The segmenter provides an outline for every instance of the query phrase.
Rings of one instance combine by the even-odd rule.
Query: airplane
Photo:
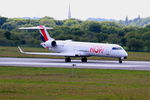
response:
[[[34,27],[23,27],[18,29],[34,29],[39,30],[41,35],[42,41],[41,45],[45,48],[46,48],[50,51],[52,51],[56,53],[51,53],[33,52],[25,52],[18,46],[19,49],[21,53],[25,54],[40,55],[45,55],[60,56],[64,56],[65,58],[65,62],[71,62],[71,57],[81,57],[81,62],[87,62],[87,57],[93,56],[106,57],[118,58],[119,63],[122,63],[123,59],[126,59],[128,55],[126,51],[119,45],[115,44],[101,43],[81,42],[74,41],[70,40],[56,40],[50,36],[47,30],[53,28],[46,27],[42,25]]]

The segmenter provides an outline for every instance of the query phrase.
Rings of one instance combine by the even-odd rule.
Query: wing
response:
[[[59,56],[75,56],[75,54],[73,53],[47,53],[33,52],[25,52],[18,46],[19,51],[24,54],[38,55],[46,55]]]

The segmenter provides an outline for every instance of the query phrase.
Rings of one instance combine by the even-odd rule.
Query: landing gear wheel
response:
[[[83,62],[87,62],[87,58],[86,57],[82,57],[81,60]]]
[[[71,58],[70,57],[66,57],[65,60],[65,62],[71,62]]]
[[[119,59],[119,63],[122,63],[122,59],[120,57]]]

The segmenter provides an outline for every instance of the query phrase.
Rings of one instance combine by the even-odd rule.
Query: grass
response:
[[[44,58],[65,58],[63,57],[49,56],[33,55],[29,55],[21,54],[18,49],[17,47],[4,47],[0,46],[0,57],[30,57],[37,58],[35,57]],[[142,52],[128,52],[129,55],[127,60],[132,60],[132,61],[134,60],[137,61],[135,60],[140,61],[150,61],[150,53]],[[35,48],[27,47],[23,47],[24,52],[25,51],[36,52],[50,52],[46,49],[42,48]],[[113,58],[97,57],[90,57],[87,59],[97,59],[102,60],[100,59],[105,60],[117,60]]]
[[[46,68],[12,67],[0,67],[0,99],[3,100],[58,100],[150,100],[150,72],[148,71],[138,71],[116,70],[105,70],[99,69],[101,70],[93,69],[74,69],[74,76],[72,76],[72,69],[62,68]]]
[[[56,100],[150,100],[150,72],[148,71],[138,71],[116,70],[94,69],[73,69],[74,73],[72,77],[72,69],[62,68],[41,68],[19,67],[0,67],[0,100]],[[54,58],[64,58],[62,57],[49,56],[31,55],[25,55],[20,53],[17,47],[0,47],[0,57],[27,57]],[[128,52],[129,54],[128,60],[139,60],[150,61],[150,53],[136,52]],[[28,48],[24,47],[22,48],[26,51],[41,52],[49,52],[45,49],[41,48]],[[91,57],[88,59],[109,59],[111,58]],[[110,59],[113,60],[115,59]]]

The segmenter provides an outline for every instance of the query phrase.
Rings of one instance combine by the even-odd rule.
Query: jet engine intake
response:
[[[47,41],[44,43],[46,47],[50,48],[51,47],[56,47],[57,45],[56,41],[54,40],[51,40]]]

